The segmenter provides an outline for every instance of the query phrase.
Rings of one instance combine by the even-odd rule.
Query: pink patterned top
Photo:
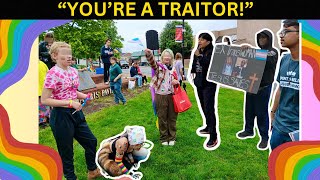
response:
[[[44,88],[51,89],[53,89],[52,95],[53,99],[62,100],[78,99],[77,98],[77,91],[79,84],[79,80],[78,73],[77,69],[68,66],[68,70],[64,70],[56,65],[50,69],[47,74],[45,79]]]

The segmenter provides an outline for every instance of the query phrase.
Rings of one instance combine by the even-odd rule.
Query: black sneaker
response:
[[[253,135],[253,133],[248,133],[247,131],[243,131],[237,134],[239,135],[236,135],[240,138],[252,137]]]
[[[264,140],[263,140],[259,143],[258,147],[261,149],[266,149],[268,146],[268,141]]]
[[[206,145],[208,148],[212,148],[216,146],[218,142],[217,138],[216,140],[209,140]]]
[[[205,128],[199,131],[201,134],[210,134],[208,128]]]

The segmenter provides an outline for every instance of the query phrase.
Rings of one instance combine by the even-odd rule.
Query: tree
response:
[[[175,37],[176,25],[182,25],[182,21],[168,21],[165,26],[165,27],[161,33],[160,36],[160,46],[161,50],[163,50],[167,48],[169,48],[175,53],[180,52],[181,54],[182,44],[182,43],[175,42]],[[185,31],[184,34],[184,43],[187,45],[183,49],[184,54],[190,53],[191,49],[192,51],[193,41],[193,33],[192,29],[188,23],[186,21],[184,24]]]
[[[50,29],[49,31],[53,31],[55,40],[58,41],[64,41],[70,44],[73,52],[73,56],[77,58],[88,58],[97,59],[100,55],[100,48],[104,45],[107,38],[111,38],[113,43],[112,44],[112,49],[119,49],[123,47],[122,40],[123,42],[123,38],[117,34],[117,28],[113,20],[74,20],[61,26]],[[38,38],[43,41],[43,35],[45,32]]]

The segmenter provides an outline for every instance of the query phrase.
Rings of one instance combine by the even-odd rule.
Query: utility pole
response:
[[[184,25],[184,19],[182,19],[182,47],[181,52],[182,56],[183,70],[183,76],[185,73],[184,68],[185,70],[184,66],[185,68],[184,61],[184,50],[183,52],[184,44],[184,30],[185,32]]]

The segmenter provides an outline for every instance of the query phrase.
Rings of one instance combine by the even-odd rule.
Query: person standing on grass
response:
[[[183,72],[183,68],[182,57],[181,53],[176,53],[175,58],[174,65],[175,71],[176,71],[178,76],[178,80],[180,84],[181,87],[182,83],[184,77]]]
[[[245,103],[245,127],[243,131],[238,133],[237,136],[238,138],[243,139],[250,137],[253,137],[254,133],[254,121],[257,116],[257,122],[259,133],[261,137],[260,143],[258,144],[258,148],[264,150],[268,147],[270,122],[269,119],[269,114],[268,110],[269,106],[269,102],[272,86],[274,79],[275,72],[278,59],[278,50],[273,47],[273,37],[270,31],[264,30],[257,34],[256,40],[258,45],[261,49],[268,50],[265,68],[263,74],[258,92],[256,94],[248,93],[247,91],[245,98],[246,98]],[[247,48],[250,46],[244,46],[242,48]]]
[[[137,69],[138,63],[136,62],[134,62],[131,67],[130,70],[130,76],[135,78],[136,80],[137,78],[138,86],[141,87],[142,87],[142,77],[143,76],[139,75],[138,68]]]
[[[163,145],[168,145],[173,146],[176,141],[176,122],[178,114],[174,109],[174,103],[172,97],[174,90],[173,86],[179,84],[178,80],[174,79],[172,68],[174,57],[172,50],[168,49],[164,50],[161,55],[160,62],[156,62],[151,50],[147,48],[145,51],[147,59],[151,67],[155,71],[155,75],[152,79],[150,85],[152,87],[155,89],[155,93],[156,111],[158,116],[159,122],[160,140]]]
[[[58,151],[62,160],[64,176],[68,180],[76,180],[77,178],[74,171],[74,164],[73,139],[74,137],[85,150],[85,156],[88,173],[88,179],[94,179],[101,176],[100,172],[95,163],[95,157],[97,142],[96,138],[91,131],[85,119],[85,117],[82,111],[82,105],[80,104],[78,99],[83,99],[90,98],[90,94],[84,94],[77,91],[79,83],[78,71],[74,68],[70,67],[72,59],[72,55],[71,46],[64,42],[54,42],[51,47],[49,52],[52,58],[56,63],[56,65],[50,69],[47,73],[41,98],[42,104],[54,107],[53,108],[50,115],[50,126],[57,144]]]
[[[116,104],[119,104],[119,99],[124,105],[126,104],[126,100],[123,95],[121,90],[122,86],[122,78],[121,80],[122,75],[122,71],[120,67],[117,63],[117,61],[116,57],[111,57],[110,60],[111,64],[109,72],[110,72],[110,87],[113,92],[114,96],[114,100]]]
[[[101,49],[100,54],[103,62],[104,68],[104,80],[105,84],[109,84],[109,80],[110,72],[109,72],[111,64],[110,59],[113,56],[114,52],[113,54],[113,49],[111,47],[111,39],[107,39],[104,46],[101,47]]]
[[[212,41],[213,39],[210,34],[206,33],[200,33],[198,41],[198,49],[195,51],[193,61],[191,73],[195,73],[197,75],[194,79],[194,84],[197,89],[197,93],[201,106],[203,112],[205,116],[206,122],[206,128],[199,130],[200,134],[209,134],[210,136],[209,140],[206,145],[209,148],[213,148],[218,144],[218,140],[216,126],[215,102],[215,96],[216,92],[217,84],[207,81],[206,78],[212,55],[213,50],[213,46]]]
[[[299,132],[299,91],[300,87],[299,72],[299,62],[300,58],[299,51],[300,47],[299,40],[299,22],[296,20],[290,20],[288,19],[283,21],[283,28],[279,35],[281,46],[285,48],[288,48],[290,53],[283,54],[280,64],[279,72],[277,78],[279,85],[276,91],[272,108],[270,113],[270,117],[272,122],[272,133],[270,141],[270,145],[272,150],[284,143],[292,141],[288,133]]]

